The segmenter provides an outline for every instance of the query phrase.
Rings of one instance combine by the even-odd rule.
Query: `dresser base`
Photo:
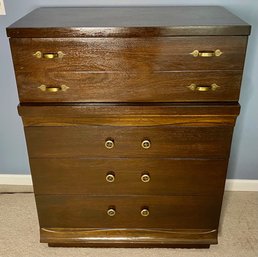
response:
[[[130,248],[137,247],[155,247],[160,248],[164,247],[175,248],[209,248],[210,244],[217,244],[217,230],[178,230],[144,229],[80,229],[50,228],[41,228],[40,232],[41,236],[41,243],[47,243],[51,247],[126,247]]]
[[[65,244],[67,243],[61,244],[63,243],[58,244],[52,243],[54,244],[50,243],[47,245],[50,247],[82,247],[97,248],[95,247],[101,248],[99,247],[108,248],[185,248],[189,249],[193,248],[197,249],[206,249],[210,248],[210,244],[188,244],[190,245],[184,244],[155,244],[147,243],[143,244],[139,243],[108,243],[104,244],[94,243],[81,243],[75,244],[77,243],[71,244]]]

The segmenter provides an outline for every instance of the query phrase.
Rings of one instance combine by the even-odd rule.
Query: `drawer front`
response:
[[[30,159],[31,170],[33,178],[35,194],[78,194],[101,195],[185,195],[221,195],[224,188],[224,183],[227,167],[227,160],[196,160],[156,159],[143,159],[141,158],[129,159],[44,159]]]
[[[83,157],[81,158],[90,157],[161,157],[182,158],[186,157],[195,158],[227,158],[229,154],[233,127],[229,126],[207,127],[191,127],[169,126],[124,127],[112,126],[88,126],[52,127],[25,127],[26,138],[30,158],[39,157],[43,158],[52,157]]]
[[[221,197],[182,196],[166,196],[160,197],[156,196],[136,197],[130,196],[118,197],[114,196],[96,197],[98,196],[89,197],[81,195],[73,196],[40,195],[36,196],[36,200],[40,225],[41,227],[56,228],[60,227],[65,228],[149,228],[198,229],[217,228],[218,224],[221,202]],[[107,212],[111,209],[115,210],[115,215],[110,217]],[[149,216],[142,216],[141,210],[148,210]],[[146,211],[142,214],[147,215]],[[110,215],[114,213],[109,211]]]
[[[13,38],[10,40],[15,68],[17,72],[22,71],[30,72],[39,70],[44,73],[52,71],[65,71],[69,70],[76,71],[120,71],[141,72],[187,70],[242,70],[244,62],[245,52],[247,41],[247,37],[243,36],[206,36],[204,37],[175,37],[153,38],[143,39],[145,38],[68,38],[57,39],[47,38],[25,38],[21,39]],[[204,53],[203,55],[212,57],[193,56],[194,49]],[[223,53],[219,56],[213,56],[214,50],[219,50]],[[52,58],[43,58],[43,56]]]
[[[16,74],[20,100],[22,102],[185,102],[208,101],[238,101],[242,72],[240,71],[184,72],[160,72],[150,73],[100,72],[51,71],[46,73],[39,71],[27,72],[21,71]]]

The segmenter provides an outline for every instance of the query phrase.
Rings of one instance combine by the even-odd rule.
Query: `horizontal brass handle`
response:
[[[143,174],[142,173],[141,180],[142,182],[146,183],[150,181],[150,179],[151,179],[149,174],[147,173]]]
[[[114,140],[110,139],[107,139],[105,142],[105,147],[108,149],[112,149],[114,146]]]
[[[141,211],[141,215],[145,217],[149,216],[150,213],[148,208],[143,208]]]
[[[110,217],[115,216],[116,212],[115,208],[109,208],[107,211],[108,216],[112,216]]]
[[[192,84],[186,87],[193,91],[196,91],[205,92],[210,90],[215,91],[221,86],[218,86],[218,85],[214,83],[210,85],[197,85],[193,83],[194,84]]]
[[[115,180],[115,175],[112,171],[112,173],[108,173],[106,176],[106,181],[110,183],[114,182]]]
[[[193,57],[218,57],[222,55],[224,53],[219,49],[212,51],[204,51],[194,50],[194,51],[190,53]]]
[[[69,87],[65,85],[55,86],[50,86],[42,85],[38,87],[41,91],[46,92],[50,92],[54,93],[60,91],[65,91],[69,89]]]
[[[35,57],[39,59],[41,58],[50,59],[59,58],[63,58],[65,54],[61,51],[50,53],[44,53],[40,51],[36,51],[33,55]]]
[[[151,147],[151,143],[150,140],[146,140],[148,139],[144,140],[143,140],[141,144],[142,148],[147,149],[149,149]]]

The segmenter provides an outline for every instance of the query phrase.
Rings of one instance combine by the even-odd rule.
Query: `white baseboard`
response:
[[[228,191],[258,191],[258,180],[235,179],[234,179],[227,179],[226,182],[225,190]],[[32,185],[32,182],[31,175],[26,175],[0,174],[0,186],[1,184],[8,185]]]
[[[258,191],[258,180],[254,180],[240,179],[227,179],[226,181],[225,190],[228,191]]]
[[[25,175],[7,174],[0,174],[0,185],[32,185],[32,180],[31,175]]]

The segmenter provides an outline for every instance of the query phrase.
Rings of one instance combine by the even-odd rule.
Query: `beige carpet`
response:
[[[221,223],[221,227],[218,245],[214,245],[209,249],[132,249],[80,248],[50,248],[45,244],[40,244],[35,204],[33,194],[26,193],[16,194],[0,194],[0,257],[40,257],[42,256],[53,257],[59,256],[62,257],[78,257],[82,256],[91,257],[160,257],[170,257],[174,256],[179,257],[210,257],[258,257],[258,192],[232,192],[225,194]],[[32,191],[30,187],[14,187],[0,185],[0,192],[7,191],[18,191],[27,192]]]

